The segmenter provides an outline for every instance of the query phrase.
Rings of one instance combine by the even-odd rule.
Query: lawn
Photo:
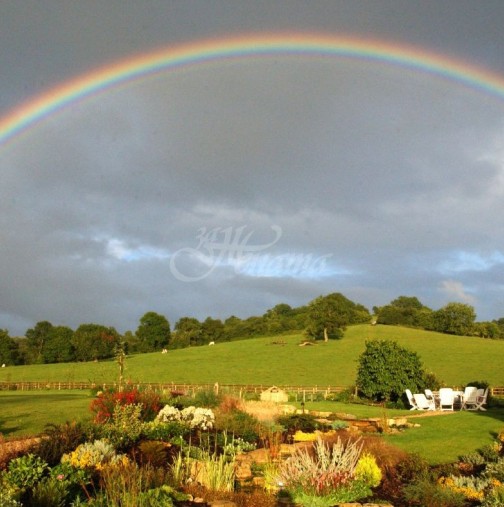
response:
[[[5,437],[27,436],[40,434],[47,423],[62,423],[73,420],[83,420],[92,418],[88,407],[93,397],[88,391],[0,391],[0,433]]]

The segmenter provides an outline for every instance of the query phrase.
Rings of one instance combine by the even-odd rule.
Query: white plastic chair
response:
[[[477,394],[476,403],[476,407],[475,409],[479,410],[486,411],[486,408],[482,407],[487,403],[488,392],[488,388],[486,389],[478,389]]]
[[[467,386],[464,391],[462,397],[461,410],[477,410],[477,403],[478,389],[473,386]]]
[[[433,392],[429,389],[425,389],[425,395],[429,403],[432,407],[432,411],[436,409],[436,399]]]
[[[441,388],[439,391],[439,407],[441,411],[453,411],[454,407],[454,400],[455,396],[452,388]]]
[[[407,389],[406,388],[405,393],[408,399],[408,401],[411,406],[410,410],[419,410],[419,409],[418,405],[417,405],[412,393],[411,390]]]
[[[419,410],[434,410],[435,408],[429,401],[423,393],[415,393],[413,396],[416,404]]]

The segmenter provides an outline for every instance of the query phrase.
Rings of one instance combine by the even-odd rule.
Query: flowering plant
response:
[[[163,422],[178,421],[185,423],[192,429],[198,428],[196,429],[207,430],[212,429],[215,421],[215,416],[212,410],[204,408],[191,406],[185,408],[181,411],[175,407],[167,405],[156,415],[156,420]]]
[[[296,503],[305,506],[331,506],[337,503],[354,501],[367,496],[371,493],[369,481],[368,467],[363,463],[361,472],[357,475],[359,459],[363,445],[356,441],[343,444],[339,438],[332,448],[323,442],[319,435],[314,445],[314,458],[310,454],[306,448],[298,449],[290,458],[280,465],[276,481],[287,491],[291,493]]]
[[[127,463],[128,459],[126,455],[121,454],[117,454],[113,446],[104,439],[92,442],[87,442],[78,446],[73,452],[62,455],[61,463],[69,463],[72,467],[84,469],[94,469],[99,470],[103,469],[106,464],[112,464]]]
[[[117,404],[122,405],[142,405],[141,416],[142,420],[147,421],[152,420],[159,410],[161,405],[159,394],[149,390],[140,391],[130,384],[126,384],[123,390],[119,392],[114,389],[103,391],[99,391],[96,398],[91,402],[90,409],[95,415],[94,420],[98,423],[102,423],[107,421],[113,417],[114,409]]]

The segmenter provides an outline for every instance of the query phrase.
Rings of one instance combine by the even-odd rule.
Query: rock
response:
[[[214,500],[208,503],[208,507],[237,507],[237,503],[227,500]]]

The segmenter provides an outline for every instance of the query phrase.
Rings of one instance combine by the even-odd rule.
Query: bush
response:
[[[158,421],[152,421],[143,424],[142,429],[142,436],[150,440],[155,440],[180,444],[181,440],[189,434],[190,430],[185,424],[175,421],[164,422]]]
[[[123,391],[119,392],[113,389],[102,392],[98,392],[97,397],[91,402],[90,409],[95,415],[94,420],[98,423],[103,423],[111,419],[116,405],[141,405],[141,419],[144,421],[152,421],[161,408],[160,395],[152,390],[147,390],[141,391],[127,383]]]
[[[418,354],[401,347],[394,341],[367,341],[365,350],[360,357],[356,384],[360,392],[364,397],[378,401],[398,401],[406,388],[415,392],[421,392],[424,388],[425,374]]]
[[[338,503],[351,502],[371,495],[371,486],[377,486],[376,482],[381,480],[381,474],[373,457],[366,457],[367,462],[363,462],[360,471],[358,466],[362,445],[359,441],[347,441],[345,445],[339,440],[331,447],[327,446],[319,437],[314,447],[314,454],[313,458],[306,448],[297,449],[293,455],[279,466],[277,482],[283,484],[285,489],[291,494],[295,502],[303,506],[331,506]],[[355,474],[359,469],[359,477]]]
[[[441,486],[436,483],[426,479],[422,479],[411,484],[406,485],[403,491],[404,499],[408,502],[406,505],[418,506],[421,507],[425,506],[434,507],[462,507],[466,505],[465,498],[461,493],[452,490]]]
[[[86,440],[86,427],[81,423],[73,421],[60,424],[50,424],[45,427],[45,435],[40,441],[34,450],[34,454],[38,455],[42,459],[51,467],[59,463],[63,454],[70,452]]]
[[[293,414],[278,417],[277,420],[278,424],[282,425],[289,434],[293,434],[297,431],[301,431],[306,433],[315,431],[319,427],[319,423],[316,420],[315,416],[308,414]]]
[[[220,431],[226,431],[230,434],[241,438],[245,441],[251,443],[256,442],[259,437],[258,430],[260,425],[258,420],[256,418],[249,414],[240,410],[226,413],[216,413],[215,428]]]
[[[141,414],[142,408],[141,404],[125,405],[116,404],[112,418],[106,423],[99,427],[99,433],[101,437],[106,439],[118,450],[127,450],[138,441],[142,433],[143,427],[141,420]]]

